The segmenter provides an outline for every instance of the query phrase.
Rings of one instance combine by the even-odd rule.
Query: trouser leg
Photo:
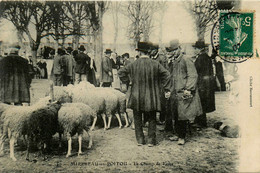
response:
[[[156,112],[154,111],[150,112],[149,113],[149,118],[148,116],[149,121],[148,132],[148,144],[154,144],[155,146],[156,142]]]
[[[110,87],[111,86],[111,82],[103,82],[102,85],[102,87]]]
[[[133,112],[134,117],[135,131],[136,138],[138,143],[140,144],[144,144],[144,136],[142,122],[142,113],[135,110]]]
[[[203,127],[207,127],[207,120],[206,113],[204,113],[200,115],[195,118],[195,124],[196,122],[199,126]]]
[[[186,136],[187,124],[187,120],[178,120],[180,121],[176,121],[176,126],[175,130],[176,128],[176,132],[178,136],[178,137],[184,139]]]

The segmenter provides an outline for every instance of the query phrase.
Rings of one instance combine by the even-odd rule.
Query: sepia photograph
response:
[[[141,172],[212,173],[260,172],[260,61],[259,57],[260,45],[260,0],[100,0],[95,1],[87,0],[55,0],[0,0],[0,172],[94,172]]]

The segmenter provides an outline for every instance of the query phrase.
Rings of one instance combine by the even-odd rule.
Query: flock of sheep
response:
[[[79,145],[78,156],[82,153],[81,149],[82,143],[82,136],[84,129],[90,137],[88,149],[92,147],[92,137],[89,133],[93,130],[97,121],[98,115],[101,115],[104,122],[104,130],[109,129],[111,123],[112,115],[116,115],[119,123],[119,129],[123,126],[119,115],[124,115],[126,126],[129,126],[128,117],[126,111],[126,94],[112,88],[97,88],[87,82],[82,82],[77,85],[69,85],[66,87],[60,87],[56,86],[51,88],[49,96],[42,98],[36,103],[30,106],[16,106],[0,103],[0,155],[4,155],[4,143],[7,138],[9,139],[10,147],[10,156],[12,160],[16,161],[14,154],[14,145],[18,138],[23,136],[27,144],[27,152],[26,159],[29,160],[29,151],[32,141],[42,145],[42,149],[46,149],[50,143],[53,135],[59,133],[60,140],[59,147],[61,147],[61,138],[63,133],[67,137],[68,143],[68,149],[66,157],[70,157],[71,153],[72,138],[76,133],[78,136]],[[108,124],[106,121],[106,115],[108,118]]]

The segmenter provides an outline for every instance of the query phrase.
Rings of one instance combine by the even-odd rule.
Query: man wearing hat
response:
[[[68,49],[67,47],[64,55],[63,55],[65,59],[66,67],[66,73],[65,75],[64,86],[67,86],[69,84],[74,84],[75,72],[75,67],[76,63],[74,58],[72,54],[73,49],[72,47],[68,47]]]
[[[18,47],[15,47],[11,48],[10,53],[7,57],[3,57],[0,62],[0,101],[9,104],[28,105],[29,102],[30,104],[30,91],[29,91],[31,80],[29,68],[29,64],[28,60],[18,55],[20,48]]]
[[[169,112],[169,100],[165,98],[163,94],[161,96],[162,109],[163,108],[161,112],[160,113],[160,118],[159,116],[160,124],[166,123],[165,124],[165,131],[171,131],[173,130],[171,118],[171,114]],[[166,56],[163,53],[159,52],[159,45],[157,44],[152,44],[151,49],[150,47],[151,54],[150,52],[150,57],[155,60],[159,62],[165,69],[169,70],[168,64],[168,60]],[[164,89],[162,87],[162,93],[164,93]]]
[[[208,51],[207,46],[204,42],[200,41],[197,41],[193,47],[199,52],[197,56],[196,57],[195,65],[198,75],[198,89],[202,107],[203,111],[201,115],[197,117],[195,123],[196,123],[201,127],[207,127],[207,122],[206,113],[213,112],[215,109],[215,95],[214,91],[215,87],[215,78],[213,72],[213,64],[212,62],[216,55],[217,54],[212,54],[213,58],[208,56],[207,51]]]
[[[156,61],[150,59],[149,54],[150,45],[146,42],[139,42],[137,50],[140,54],[140,58],[128,65],[119,70],[118,74],[120,78],[123,83],[127,83],[129,80],[129,76],[130,76],[132,84],[128,104],[128,108],[133,109],[135,129],[135,132],[138,145],[140,146],[145,144],[142,123],[142,114],[147,115],[149,124],[148,129],[148,140],[147,142],[149,147],[156,145],[156,112],[161,111],[161,98],[160,100],[161,92],[161,86],[166,90],[165,96],[168,97],[170,96],[171,81],[170,74],[163,66]]]
[[[76,64],[75,69],[75,83],[77,84],[81,81],[87,81],[87,77],[90,70],[90,68],[91,58],[86,54],[83,52],[86,50],[84,46],[82,45],[78,48],[79,52],[75,57]]]
[[[105,49],[107,50],[103,53],[105,53],[105,57],[102,58],[101,67],[102,68],[101,73],[101,77],[102,87],[111,87],[111,85],[113,81],[112,64],[110,57],[111,57],[111,53],[112,53],[111,49]]]
[[[54,84],[55,86],[59,86],[63,85],[63,83],[64,77],[63,77],[65,70],[65,62],[63,57],[62,57],[64,53],[62,52],[65,51],[61,48],[58,48],[57,53],[57,54],[54,58],[53,62],[53,66],[52,70],[54,75],[53,78]]]
[[[191,57],[187,57],[181,52],[181,48],[178,40],[172,40],[169,47],[166,48],[168,53],[169,63],[169,70],[172,76],[173,86],[171,90],[172,95],[171,98],[171,105],[173,116],[174,123],[176,132],[178,137],[178,145],[184,145],[185,143],[186,131],[188,122],[193,122],[196,116],[201,115],[202,111],[201,105],[197,89],[197,74],[196,69]]]

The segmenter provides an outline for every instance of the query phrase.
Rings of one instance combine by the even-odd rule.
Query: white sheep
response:
[[[106,114],[108,118],[108,122],[107,129],[109,129],[111,124],[112,116],[112,115],[116,115],[116,117],[118,120],[119,124],[119,128],[122,128],[122,123],[119,114],[118,115],[119,101],[118,97],[111,89],[103,88],[94,88],[96,89],[91,89],[91,91],[95,90],[97,93],[105,99],[105,106],[106,104],[105,114]],[[105,121],[104,123],[106,124]]]
[[[111,89],[97,88],[93,85],[87,82],[80,82],[80,83],[74,86],[73,85],[69,85],[66,87],[54,87],[54,96],[55,100],[59,97],[59,100],[67,100],[62,98],[62,97],[66,98],[70,97],[72,98],[72,102],[77,103],[83,103],[88,105],[95,111],[97,115],[101,115],[104,123],[104,130],[109,129],[111,123],[112,115],[115,114],[119,122],[119,128],[123,127],[122,126],[121,120],[119,114],[118,108],[119,102],[119,98]],[[95,126],[97,119],[98,118],[95,118],[92,125],[91,130],[93,130]],[[106,120],[106,116],[108,116],[108,126]],[[59,92],[56,94],[55,92]]]
[[[129,126],[129,124],[126,112],[126,95],[123,93],[113,88],[98,88],[88,82],[81,82],[80,84],[82,88],[85,88],[93,90],[96,89],[102,94],[104,94],[106,99],[107,99],[106,103],[114,103],[116,99],[114,97],[115,94],[117,97],[117,99],[118,103],[116,108],[115,105],[117,104],[114,104],[110,106],[111,108],[109,109],[116,109],[111,112],[115,112],[116,116],[118,119],[121,128],[122,124],[121,123],[120,117],[119,115],[123,114],[126,122],[125,128]],[[108,124],[108,128],[110,128],[111,119],[110,117]],[[108,98],[109,97],[111,98]]]
[[[76,85],[75,87],[70,89],[70,90],[72,97],[72,102],[75,103],[83,103],[91,107],[94,111],[96,115],[95,116],[92,126],[90,130],[93,130],[95,126],[97,119],[97,115],[102,115],[103,121],[105,122],[105,109],[106,111],[105,99],[98,93],[94,90],[88,90],[80,87],[80,85]],[[104,125],[104,130],[108,129],[107,128],[107,125],[105,124]]]
[[[45,97],[35,104],[31,106],[13,106],[5,110],[2,114],[1,119],[3,130],[1,134],[1,139],[0,143],[1,147],[1,152],[3,152],[3,148],[4,142],[7,137],[7,133],[8,134],[10,146],[10,156],[12,160],[16,161],[16,159],[14,155],[14,143],[20,135],[27,135],[28,137],[40,129],[36,126],[35,121],[39,124],[46,124],[41,122],[41,120],[37,118],[33,118],[35,122],[29,122],[32,121],[32,114],[36,114],[37,116],[37,111],[45,109],[45,110],[50,111],[50,105],[46,105],[48,104],[50,99],[49,97]],[[35,127],[34,129],[29,125],[34,125]],[[29,146],[27,146],[27,149],[29,149]],[[27,159],[28,157],[28,152],[27,154]]]
[[[58,113],[58,119],[59,125],[65,135],[67,135],[68,145],[68,151],[66,157],[68,157],[71,155],[71,151],[72,137],[73,136],[77,133],[78,134],[78,138],[79,146],[78,154],[79,156],[82,152],[81,148],[82,144],[82,138],[83,130],[85,130],[88,134],[90,138],[88,149],[92,147],[92,137],[88,132],[91,125],[93,121],[96,117],[96,114],[94,110],[89,106],[83,103],[66,103],[65,105],[64,103]]]
[[[111,90],[118,98],[119,103],[118,104],[118,112],[121,116],[123,113],[126,123],[125,127],[128,127],[129,125],[128,116],[126,110],[126,94],[125,94],[120,91],[115,89],[111,89]]]

